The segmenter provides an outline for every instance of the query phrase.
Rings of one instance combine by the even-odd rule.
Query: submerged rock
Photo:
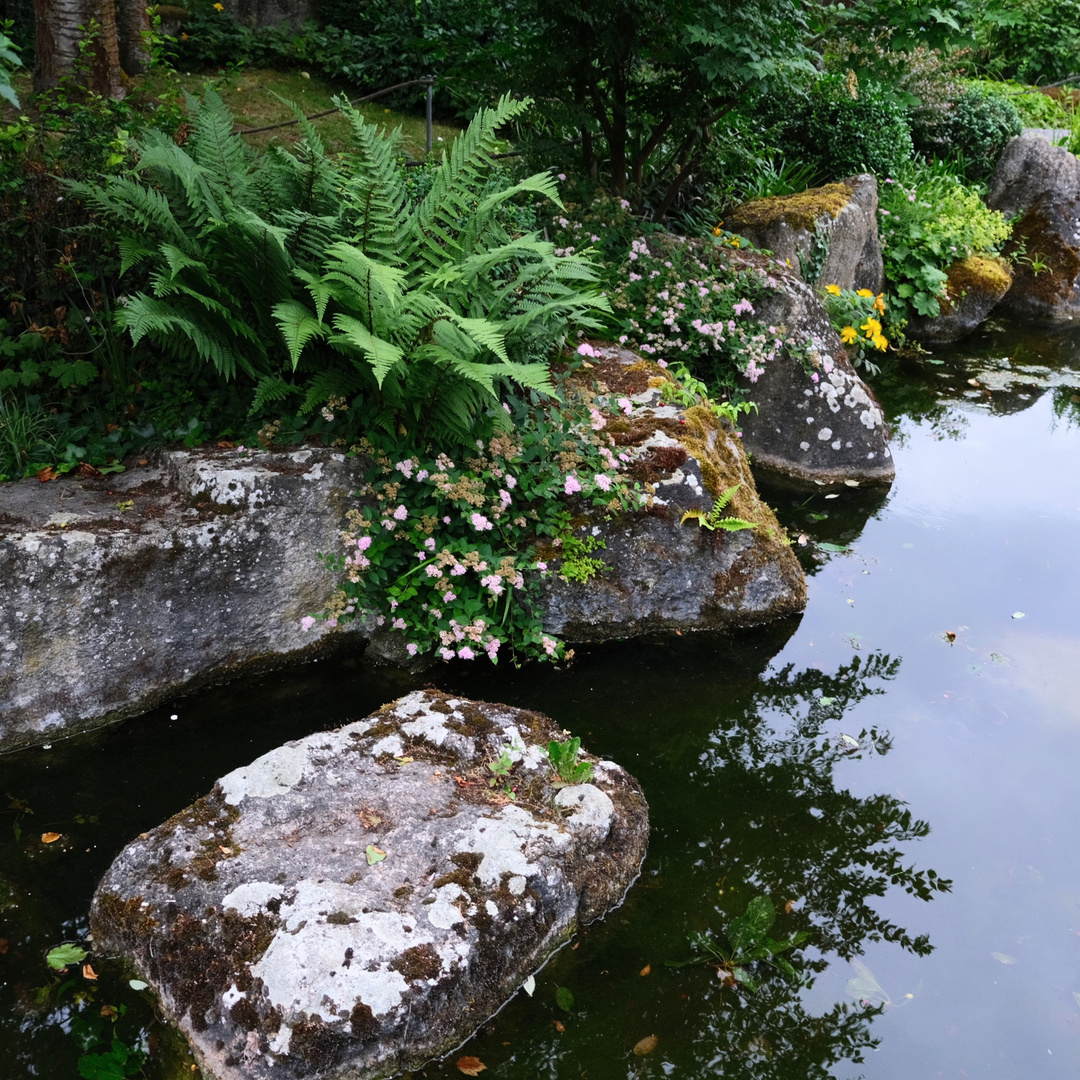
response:
[[[418,691],[351,725],[286,744],[221,778],[208,795],[123,850],[97,889],[90,916],[95,949],[122,955],[157,992],[166,1016],[184,1032],[206,1076],[224,1080],[278,1080],[306,1076],[368,1080],[410,1070],[458,1045],[582,926],[618,904],[639,871],[648,839],[647,805],[636,781],[612,762],[595,762],[592,782],[558,788],[547,762],[546,744],[565,737],[541,714]],[[493,786],[490,767],[505,750],[514,767]]]
[[[810,285],[836,284],[845,289],[869,289],[876,294],[882,290],[884,279],[884,268],[878,232],[878,190],[876,176],[861,174],[795,195],[756,199],[742,205],[729,216],[726,224],[729,229],[744,236],[760,249],[770,251]]]
[[[598,345],[589,375],[601,390],[595,401],[620,452],[628,457],[622,468],[645,487],[646,501],[640,510],[609,515],[586,504],[571,503],[577,525],[573,537],[598,544],[588,555],[597,572],[586,581],[565,581],[567,562],[561,549],[540,552],[557,570],[546,579],[541,603],[545,630],[577,642],[676,630],[728,629],[751,626],[803,610],[807,599],[803,573],[771,508],[760,499],[739,437],[730,421],[720,419],[706,404],[680,405],[664,401],[664,388],[673,389],[673,380],[658,364],[618,345]],[[754,522],[755,528],[736,532],[712,531],[683,516],[688,511],[710,513],[718,496],[735,486],[723,515]]]

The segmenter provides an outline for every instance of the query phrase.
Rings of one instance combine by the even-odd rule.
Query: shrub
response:
[[[986,207],[977,190],[964,185],[941,166],[913,163],[893,177],[886,178],[880,187],[881,237],[886,276],[897,304],[890,304],[890,320],[900,322],[913,311],[924,317],[938,316],[949,266],[975,253],[995,253],[1010,235],[1010,227],[1003,215]]]
[[[1007,94],[981,84],[973,84],[966,88],[940,123],[921,132],[922,140],[919,149],[926,153],[942,157],[957,156],[962,163],[966,177],[970,180],[985,179],[991,174],[1007,142],[1023,130],[1023,122],[1016,106]]]
[[[800,138],[807,158],[818,161],[822,174],[830,181],[866,170],[882,177],[895,171],[911,158],[913,146],[905,109],[900,99],[879,83],[837,75],[828,75],[820,79],[811,92],[806,112],[796,126],[795,136]]]
[[[1076,73],[1080,67],[1080,0],[1000,0],[982,11],[977,34],[979,58],[986,70],[999,77],[1011,77],[1028,84],[1056,82]]]

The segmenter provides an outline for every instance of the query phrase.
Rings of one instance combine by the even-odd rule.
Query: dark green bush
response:
[[[979,47],[978,56],[985,70],[999,77],[1014,78],[1027,84],[1043,84],[1058,81],[1080,71],[1080,0],[997,0],[983,11],[977,35]]]
[[[970,86],[958,100],[945,125],[946,144],[942,151],[957,154],[964,160],[966,176],[971,180],[984,179],[991,174],[1007,142],[1022,131],[1023,123],[1016,107],[1006,95],[981,86]]]
[[[805,159],[817,162],[824,177],[831,180],[866,171],[885,177],[911,158],[913,146],[904,104],[886,88],[877,83],[861,80],[849,86],[846,76],[828,75],[819,80],[812,90],[802,115],[796,118],[791,129],[791,135],[800,142]]]

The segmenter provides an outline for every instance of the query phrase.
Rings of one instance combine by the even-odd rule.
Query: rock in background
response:
[[[306,1076],[368,1080],[412,1069],[456,1046],[518,990],[524,980],[579,928],[618,904],[640,869],[648,838],[647,805],[636,781],[612,762],[595,762],[593,781],[559,788],[547,762],[546,743],[565,738],[547,718],[535,713],[418,691],[351,725],[287,744],[222,777],[211,793],[127,847],[110,868],[94,896],[90,922],[95,951],[121,954],[156,991],[167,1016],[187,1037],[205,1075],[220,1080],[277,1080]],[[505,750],[514,766],[493,788],[489,767]]]
[[[950,266],[946,283],[947,295],[940,302],[941,313],[933,318],[912,316],[904,330],[907,336],[925,345],[941,345],[960,340],[978,328],[1009,290],[1013,282],[1013,272],[1003,258],[972,255]]]
[[[727,219],[724,227],[749,239],[757,248],[768,251],[810,285],[836,284],[845,289],[869,289],[876,294],[883,288],[884,269],[878,232],[878,190],[876,176],[861,174],[795,195],[753,200],[737,208]]]
[[[1033,320],[1076,318],[1080,313],[1080,161],[1065,149],[1053,146],[1038,136],[1013,138],[1008,144],[991,179],[987,204],[1009,217],[1018,217],[1006,255],[1018,254],[1013,283],[1000,305],[1005,314]]]

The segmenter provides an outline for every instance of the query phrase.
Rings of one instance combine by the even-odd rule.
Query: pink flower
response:
[[[429,474],[428,470],[419,470],[416,476],[417,481],[422,481],[428,478]]]
[[[594,477],[594,482],[602,491],[606,492],[610,490],[611,484],[611,478],[604,474],[596,474]]]
[[[630,415],[633,407],[632,402],[626,397],[619,398],[617,403],[619,408],[622,410],[625,415]]]
[[[411,642],[406,645],[406,651],[410,657],[417,655],[418,649],[419,648],[417,644]]]
[[[564,486],[564,490],[567,495],[575,494],[582,490],[581,484],[573,474],[569,474],[566,478]]]
[[[356,544],[357,549],[361,552],[366,551],[371,546],[372,540],[371,536],[366,535],[357,539]]]
[[[606,425],[606,421],[605,419],[596,408],[590,408],[591,426],[592,430],[598,431],[603,429]]]
[[[398,617],[392,621],[392,628],[400,630],[405,630],[407,625],[405,619]]]
[[[517,481],[515,477],[508,474],[505,479],[506,484],[508,489],[512,491],[517,485]]]
[[[816,383],[820,381],[820,377],[818,373],[814,372],[811,376],[812,381]]]
[[[396,521],[391,519],[383,519],[381,522],[382,526],[389,531],[393,531],[396,527]]]
[[[478,512],[474,512],[468,519],[476,531],[485,531],[490,530],[494,527],[488,519]]]
[[[659,367],[667,369],[668,365],[667,361],[663,360],[664,359],[660,359],[656,361],[656,362]]]
[[[452,648],[444,646],[439,650],[441,657],[445,660],[452,660],[455,656],[455,652]]]
[[[415,464],[412,459],[408,459],[397,463],[396,462],[395,469],[402,473],[406,479],[411,478],[412,472]]]
[[[463,564],[455,563],[451,568],[451,576],[460,576],[466,574],[466,568]]]
[[[543,571],[547,571],[548,567],[547,563],[543,561],[538,561],[536,564],[536,569]]]
[[[403,503],[394,510],[393,515],[394,519],[398,521],[403,521],[407,518],[408,514],[407,508]]]
[[[316,620],[310,616],[305,616],[300,621],[301,630],[304,632],[309,632],[314,625]]]
[[[471,660],[475,658],[475,655],[472,649],[466,645],[459,649],[457,654],[460,659]]]
[[[436,541],[433,537],[429,537],[423,542],[423,546],[430,551],[434,551],[436,545]]]
[[[586,342],[579,345],[576,351],[578,355],[592,357],[594,357],[598,355],[596,351],[592,345]]]
[[[443,599],[445,603],[450,603],[457,599],[457,596],[452,591],[448,591],[443,595]]]
[[[440,579],[442,578],[442,574],[438,566],[433,565],[429,565],[426,569],[427,576]]]

